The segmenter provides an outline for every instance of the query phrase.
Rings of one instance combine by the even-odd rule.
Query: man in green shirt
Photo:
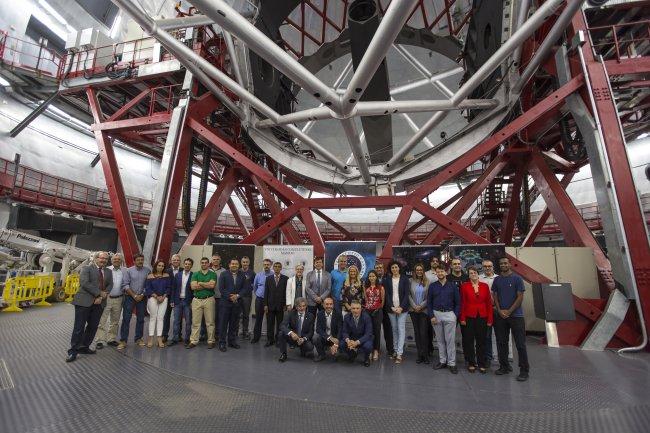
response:
[[[192,307],[192,329],[189,343],[187,348],[190,349],[196,346],[199,340],[199,335],[202,319],[205,319],[207,331],[207,338],[208,348],[211,349],[215,347],[215,300],[214,296],[217,276],[213,271],[209,269],[210,261],[207,257],[203,257],[200,262],[201,269],[197,272],[193,273],[191,279],[191,288],[193,292]]]

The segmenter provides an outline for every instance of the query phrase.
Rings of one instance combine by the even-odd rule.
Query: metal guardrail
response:
[[[21,312],[23,308],[20,308],[21,303],[39,301],[34,304],[36,306],[52,306],[45,300],[53,294],[55,286],[55,277],[52,273],[47,275],[35,275],[15,276],[6,280],[3,292],[3,300],[8,306],[1,311],[4,312]]]

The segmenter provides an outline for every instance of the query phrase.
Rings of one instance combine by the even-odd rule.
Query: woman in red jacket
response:
[[[460,289],[461,306],[460,317],[460,322],[462,331],[463,349],[469,372],[474,373],[477,367],[477,359],[480,373],[486,373],[487,369],[485,346],[488,326],[492,326],[493,320],[493,311],[491,294],[488,285],[479,281],[479,274],[475,267],[470,266],[468,269],[469,281],[461,284]]]

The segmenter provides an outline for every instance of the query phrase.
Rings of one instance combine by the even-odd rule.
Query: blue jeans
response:
[[[137,302],[130,296],[126,294],[123,305],[123,315],[120,336],[120,341],[127,342],[130,328],[130,322],[133,308],[135,305],[136,315],[136,325],[134,342],[142,339],[144,326],[145,314],[147,302],[147,298],[145,296],[141,301]]]
[[[185,299],[181,299],[179,303],[175,303],[173,309],[173,336],[172,341],[177,342],[181,341],[180,337],[181,333],[181,321],[184,320],[185,324],[184,340],[189,340],[191,331],[191,324],[192,320],[191,311],[191,302],[189,302]]]
[[[405,328],[406,320],[408,313],[403,311],[401,314],[389,313],[393,336],[394,351],[398,356],[402,356],[404,348],[405,340]]]

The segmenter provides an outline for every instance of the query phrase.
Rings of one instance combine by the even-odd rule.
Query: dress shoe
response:
[[[430,359],[427,357],[425,357],[423,362],[428,365],[430,364]]]
[[[259,342],[259,338],[253,338],[250,342],[251,344],[255,344]]]
[[[100,350],[104,348],[104,344],[102,342],[98,342],[96,345],[96,350]]]
[[[77,359],[77,354],[68,354],[65,361],[68,363],[73,362]]]
[[[274,345],[274,342],[272,341],[267,341],[267,343],[265,343],[264,347],[270,347]]]
[[[78,353],[86,354],[88,355],[92,355],[96,354],[96,350],[95,350],[88,348],[82,348],[78,350]]]
[[[230,347],[234,349],[239,349],[242,347],[239,344],[235,343],[231,343],[227,345],[229,346],[227,347]]]
[[[246,340],[250,339],[250,333],[246,332],[244,333],[243,333],[242,337],[245,341]]]
[[[316,355],[318,356],[314,357],[313,361],[316,362],[320,362],[327,358],[323,355]]]
[[[187,344],[186,349],[191,349],[197,346],[196,345],[196,344],[189,342],[191,343]]]
[[[528,372],[523,371],[522,370],[518,376],[517,376],[516,380],[522,382],[524,382],[528,380],[529,376]]]
[[[279,359],[277,360],[280,362],[285,362],[287,359],[287,355],[286,353],[282,353]]]
[[[450,366],[449,369],[452,374],[458,374],[458,368],[455,366]]]
[[[213,349],[215,347],[215,343],[208,343],[207,346],[208,349]]]
[[[166,345],[171,346],[172,346],[178,343],[178,341],[174,340],[172,340]]]
[[[433,369],[436,370],[447,368],[447,364],[446,363],[442,363],[438,362],[434,367],[433,365]]]
[[[116,347],[120,344],[119,343],[115,341],[111,341],[106,344],[110,346]]]
[[[507,368],[509,372],[513,372],[513,369],[511,365],[509,363]]]
[[[496,373],[494,374],[499,375],[505,375],[509,374],[510,371],[506,368],[500,368],[494,372]]]
[[[370,365],[370,363],[369,358],[366,357],[365,361],[364,359],[364,364],[362,364],[366,367],[369,367]]]
[[[421,357],[418,357],[416,360],[416,364],[421,364],[423,361]]]
[[[219,350],[222,352],[226,352],[227,350],[226,345],[220,344],[219,346]]]

